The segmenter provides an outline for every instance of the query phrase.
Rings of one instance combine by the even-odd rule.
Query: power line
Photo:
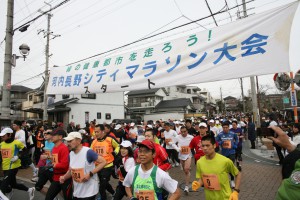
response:
[[[208,18],[222,13],[227,12],[227,10],[221,11],[224,9],[222,8],[223,9],[211,15],[195,20],[191,22],[186,23],[161,32],[144,38],[142,39],[137,40],[130,43],[128,43],[119,47],[114,48],[104,52],[96,54],[92,56],[79,60],[78,61],[67,64],[67,65],[71,65],[85,60],[90,59],[94,57],[98,56],[114,51],[131,45],[154,37],[171,31],[177,29],[194,23]],[[256,0],[249,0],[249,1],[245,3],[249,3],[254,1]],[[231,7],[233,8],[227,9],[230,10],[231,10],[237,7],[238,6]]]
[[[12,85],[17,85],[24,82],[31,80],[40,76],[44,74],[44,72],[43,72],[41,73],[40,73],[34,76],[27,79],[21,81],[14,84]]]

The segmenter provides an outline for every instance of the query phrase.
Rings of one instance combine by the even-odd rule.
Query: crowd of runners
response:
[[[24,121],[14,121],[10,128],[5,128],[0,132],[1,140],[2,168],[4,177],[0,188],[3,196],[12,200],[14,189],[27,191],[30,200],[34,198],[36,191],[45,194],[45,200],[59,199],[59,193],[65,199],[82,199],[89,200],[100,199],[105,200],[109,198],[119,200],[126,197],[133,200],[178,199],[183,195],[178,187],[178,180],[173,179],[168,172],[171,168],[177,167],[181,168],[185,186],[183,191],[186,196],[191,191],[189,186],[192,181],[192,190],[197,191],[200,187],[204,187],[206,199],[226,199],[237,200],[239,195],[241,181],[243,144],[247,138],[255,149],[255,126],[250,117],[228,117],[222,117],[180,120],[166,120],[150,121],[142,123],[98,124],[94,120],[87,124],[83,129],[71,122],[65,131],[63,123],[54,123],[50,126],[42,122],[35,126],[31,126]],[[19,168],[32,168],[32,180],[36,185],[29,188],[23,184],[17,183],[16,176]],[[196,165],[196,177],[191,177],[191,165]],[[111,184],[111,178],[118,179],[118,185]],[[299,139],[297,133],[291,143],[296,146],[295,142]],[[49,180],[50,186],[44,187]],[[275,125],[268,119],[269,125]],[[270,138],[279,143],[277,138]],[[299,128],[296,123],[294,127]]]

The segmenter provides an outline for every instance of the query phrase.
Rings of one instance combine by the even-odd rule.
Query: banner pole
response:
[[[295,123],[298,123],[298,116],[297,109],[297,105],[293,107],[294,113],[294,117]],[[295,92],[294,83],[293,76],[293,72],[290,72],[290,76],[292,81],[291,84],[291,90],[293,94]],[[297,99],[297,94],[296,97]]]

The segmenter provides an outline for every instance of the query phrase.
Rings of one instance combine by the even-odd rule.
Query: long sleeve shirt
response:
[[[59,181],[59,177],[62,176],[68,171],[69,167],[69,150],[67,146],[63,143],[60,144],[60,145],[53,147],[52,152],[52,164],[54,165],[54,169],[53,180],[55,181]]]
[[[221,132],[217,137],[216,139],[221,147],[222,149],[221,153],[223,154],[221,155],[228,157],[230,155],[235,154],[235,149],[237,148],[239,140],[238,139],[237,134],[231,131],[230,131],[227,133]]]

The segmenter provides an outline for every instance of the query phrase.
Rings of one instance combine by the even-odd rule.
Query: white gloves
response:
[[[12,164],[13,163],[17,161],[19,159],[18,156],[13,156],[11,159]]]

